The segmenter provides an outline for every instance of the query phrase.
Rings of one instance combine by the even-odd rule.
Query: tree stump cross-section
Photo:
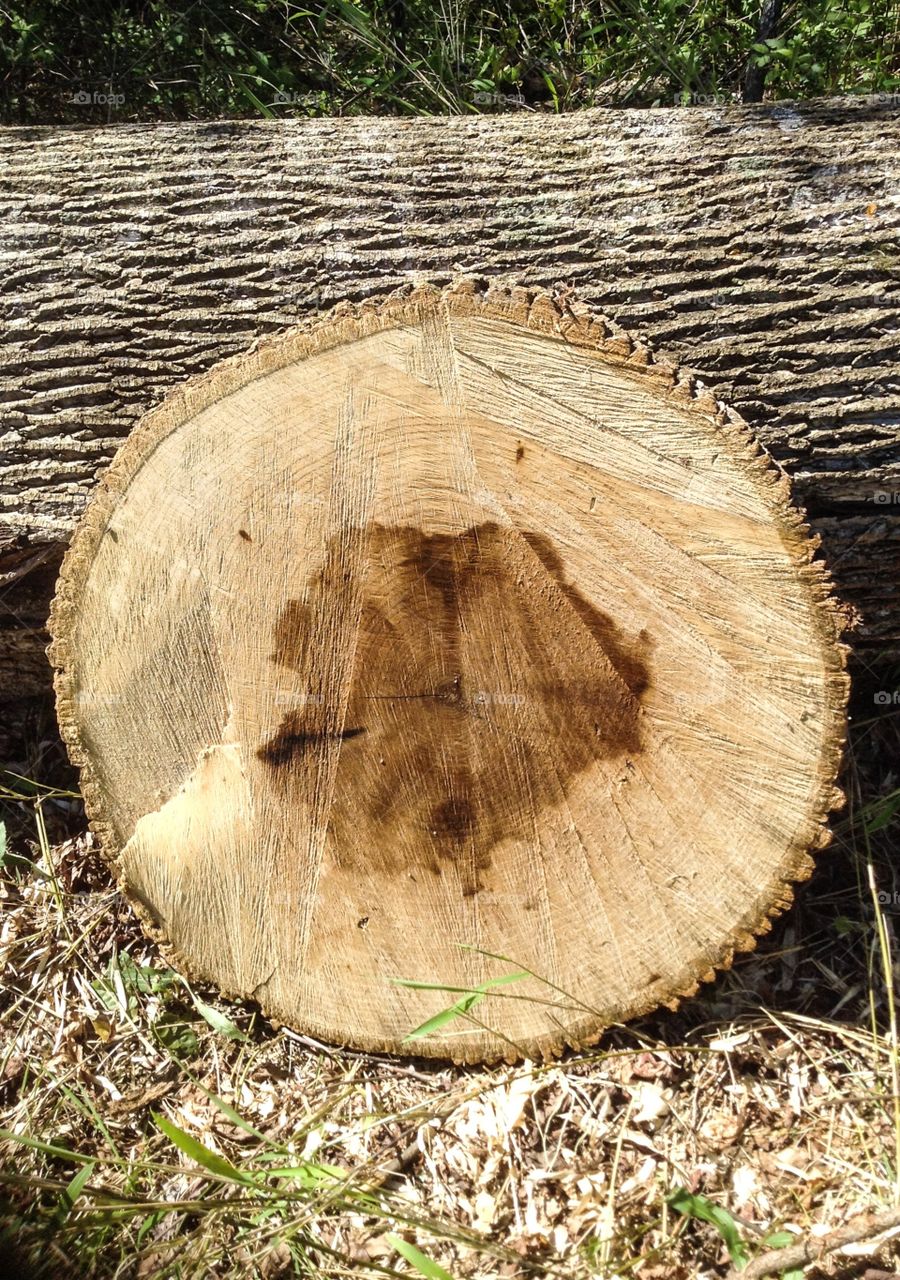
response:
[[[443,291],[424,285],[375,305],[339,305],[327,318],[272,339],[188,382],[146,418],[122,447],[91,501],[64,561],[50,621],[60,727],[81,774],[88,814],[126,895],[177,966],[317,1037],[372,1050],[402,1051],[408,1033],[459,996],[393,982],[402,978],[464,991],[516,971],[531,975],[494,989],[470,1012],[415,1043],[416,1051],[466,1062],[543,1055],[595,1040],[604,1028],[688,995],[766,929],[827,840],[843,743],[847,680],[838,613],[813,539],[790,500],[788,485],[737,416],[601,317],[564,299],[464,280]]]

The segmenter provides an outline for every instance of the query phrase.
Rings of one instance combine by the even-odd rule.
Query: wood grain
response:
[[[482,1002],[478,1024],[452,1024],[419,1047],[461,1061],[544,1054],[595,1038],[605,1026],[692,992],[790,902],[790,882],[808,875],[837,791],[846,697],[845,653],[826,575],[786,485],[739,418],[589,309],[464,280],[443,292],[424,285],[377,306],[344,307],[189,382],[145,419],[119,453],[83,517],[64,564],[51,619],[60,725],[81,775],[89,814],[125,890],[178,964],[311,1034],[367,1048],[400,1050],[404,1035],[454,997],[396,985],[394,977],[467,988],[511,969],[488,951],[538,974]]]

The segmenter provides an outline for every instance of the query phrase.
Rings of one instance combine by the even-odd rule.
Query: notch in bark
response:
[[[400,977],[468,989],[508,969],[482,953],[497,952],[541,976],[483,1000],[475,1024],[452,1023],[416,1050],[465,1062],[548,1053],[596,1039],[602,1029],[689,994],[767,928],[826,840],[843,740],[847,686],[838,617],[814,544],[779,475],[738,418],[600,316],[544,295],[466,283],[442,292],[425,286],[376,306],[340,307],[322,322],[287,333],[189,383],[148,416],[119,452],[84,515],[62,569],[51,622],[60,726],[81,776],[88,814],[126,894],[179,968],[260,1002],[272,1016],[320,1037],[376,1050],[401,1050],[406,1033],[457,997],[396,985]]]

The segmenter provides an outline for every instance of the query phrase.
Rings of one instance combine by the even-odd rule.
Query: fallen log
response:
[[[460,269],[551,287],[561,280],[678,363],[701,373],[716,395],[735,406],[793,480],[795,498],[821,536],[841,597],[859,614],[854,650],[866,664],[900,656],[900,364],[899,125],[896,98],[884,96],[798,104],[420,120],[366,119],[212,123],[104,128],[11,128],[0,131],[0,306],[2,449],[0,465],[0,699],[43,694],[49,689],[45,622],[58,562],[98,476],[142,413],[186,377],[339,300],[383,295],[421,272],[442,283]]]
[[[443,292],[425,286],[377,307],[345,307],[191,380],[137,427],[97,489],[64,560],[51,620],[60,728],[77,765],[88,814],[124,890],[179,969],[259,1002],[271,1016],[326,1040],[397,1052],[416,1025],[465,994],[481,999],[417,1046],[423,1053],[465,1061],[550,1054],[688,993],[747,948],[791,900],[791,882],[808,877],[835,804],[848,685],[840,616],[809,530],[790,502],[789,486],[738,416],[609,323],[576,304],[464,282]]]

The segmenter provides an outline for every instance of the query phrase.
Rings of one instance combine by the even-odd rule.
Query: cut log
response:
[[[96,479],[141,415],[186,378],[341,300],[382,296],[420,274],[446,283],[459,269],[549,288],[562,281],[678,363],[699,373],[719,398],[735,406],[793,480],[795,498],[823,540],[838,592],[860,615],[853,646],[864,664],[900,658],[900,114],[887,96],[801,103],[411,120],[359,119],[0,130],[0,346],[0,418],[0,699],[49,691],[45,625],[55,570]]]
[[[393,978],[471,989],[514,968],[536,974],[483,999],[472,1022],[453,1022],[416,1049],[465,1061],[551,1053],[696,989],[791,901],[790,882],[807,877],[835,804],[847,690],[844,647],[826,573],[782,477],[736,415],[587,308],[464,282],[444,292],[425,286],[377,307],[340,307],[325,322],[291,331],[187,384],[146,419],[121,449],[93,498],[66,555],[51,620],[60,725],[81,777],[88,813],[124,889],[179,968],[257,1001],[275,1018],[328,1041],[399,1051],[407,1033],[457,997],[400,985]]]

